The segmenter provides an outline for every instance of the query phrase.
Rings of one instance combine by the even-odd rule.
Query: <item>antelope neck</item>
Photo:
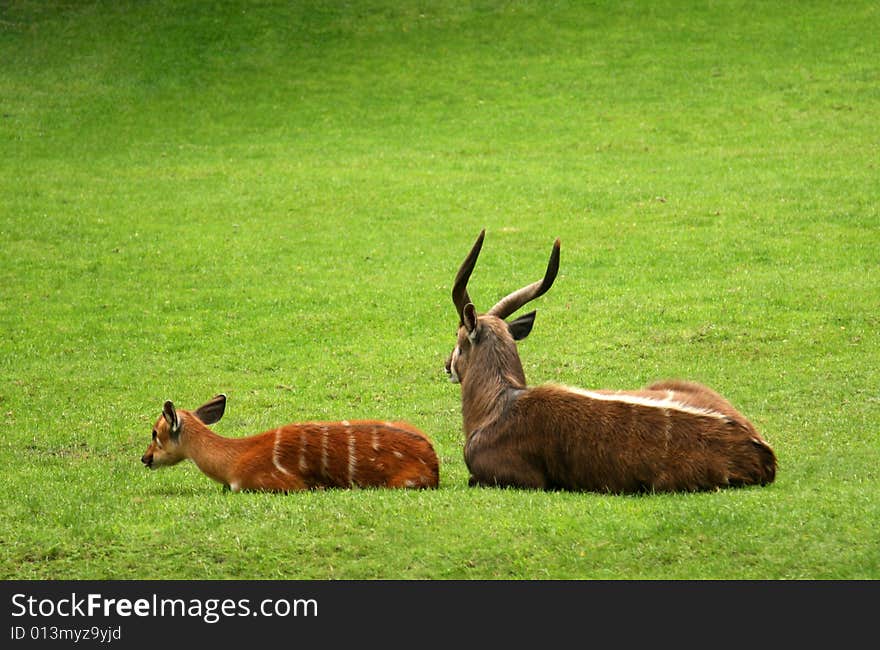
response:
[[[182,434],[186,438],[180,442],[184,447],[185,455],[193,461],[203,473],[218,482],[228,485],[233,481],[231,470],[236,459],[240,457],[243,450],[242,439],[231,439],[225,438],[213,432],[205,425],[193,417],[187,417]]]
[[[518,397],[525,391],[525,387],[497,377],[490,388],[485,382],[468,382],[467,380],[462,384],[464,429],[468,438],[475,434],[480,430],[485,429],[503,418],[509,408]]]

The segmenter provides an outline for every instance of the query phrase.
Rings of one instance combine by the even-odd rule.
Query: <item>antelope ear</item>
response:
[[[198,408],[193,414],[205,424],[208,425],[215,423],[221,419],[225,411],[226,401],[226,394],[219,394]]]
[[[172,401],[169,400],[164,403],[163,416],[170,428],[171,435],[178,435],[180,428],[180,422],[174,405]]]
[[[530,332],[531,332],[536,314],[535,310],[519,317],[507,324],[508,329],[514,340],[521,340],[527,337]]]
[[[471,303],[467,303],[464,307],[462,314],[462,323],[465,328],[472,343],[476,340],[477,316],[474,305]]]

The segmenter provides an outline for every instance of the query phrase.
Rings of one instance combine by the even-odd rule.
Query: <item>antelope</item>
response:
[[[729,486],[766,485],[775,479],[776,459],[774,452],[749,421],[718,393],[701,384],[679,380],[659,381],[639,390],[587,390],[551,383],[528,388],[516,343],[531,333],[536,311],[505,321],[509,316],[550,289],[559,269],[560,239],[555,240],[544,278],[507,295],[484,314],[478,314],[466,288],[485,237],[483,229],[457,273],[451,295],[459,317],[457,343],[444,366],[451,382],[460,384],[465,437],[464,458],[470,473],[469,485],[625,493],[711,490]]]
[[[341,487],[437,488],[439,480],[439,463],[431,442],[423,432],[406,422],[388,422],[369,420],[293,423],[245,438],[225,438],[213,432],[208,426],[219,421],[225,412],[226,396],[221,393],[193,411],[177,409],[170,400],[165,402],[162,413],[153,426],[151,442],[140,461],[150,470],[174,465],[187,458],[192,460],[204,474],[236,493],[241,490],[283,492],[319,488]]]

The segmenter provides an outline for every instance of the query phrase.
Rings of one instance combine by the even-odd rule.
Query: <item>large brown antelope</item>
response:
[[[484,240],[483,230],[456,274],[452,296],[459,318],[457,344],[445,364],[450,380],[461,385],[463,423],[466,438],[463,456],[471,475],[469,485],[506,486],[540,489],[586,490],[617,493],[709,490],[723,487],[770,483],[775,479],[776,459],[774,452],[749,421],[719,394],[700,384],[675,380],[658,382],[636,391],[583,390],[555,384],[528,387],[515,342],[526,337],[534,326],[534,310],[507,323],[505,319],[550,288],[558,272],[560,244],[556,239],[544,278],[506,296],[484,314],[477,314],[466,288]]]
[[[242,490],[283,492],[316,488],[336,487],[436,488],[439,480],[439,463],[431,442],[425,434],[408,423],[361,420],[330,422],[311,422],[290,424],[245,438],[224,438],[207,428],[220,420],[225,411],[226,395],[216,396],[194,411],[176,409],[172,401],[167,401],[152,430],[152,440],[140,461],[149,469],[174,465],[187,458],[191,459],[204,474],[235,492]]]

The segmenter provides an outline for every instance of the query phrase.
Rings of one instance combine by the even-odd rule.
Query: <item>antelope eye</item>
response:
[[[156,440],[157,436],[157,431],[154,429],[152,432],[152,439],[155,440]]]

